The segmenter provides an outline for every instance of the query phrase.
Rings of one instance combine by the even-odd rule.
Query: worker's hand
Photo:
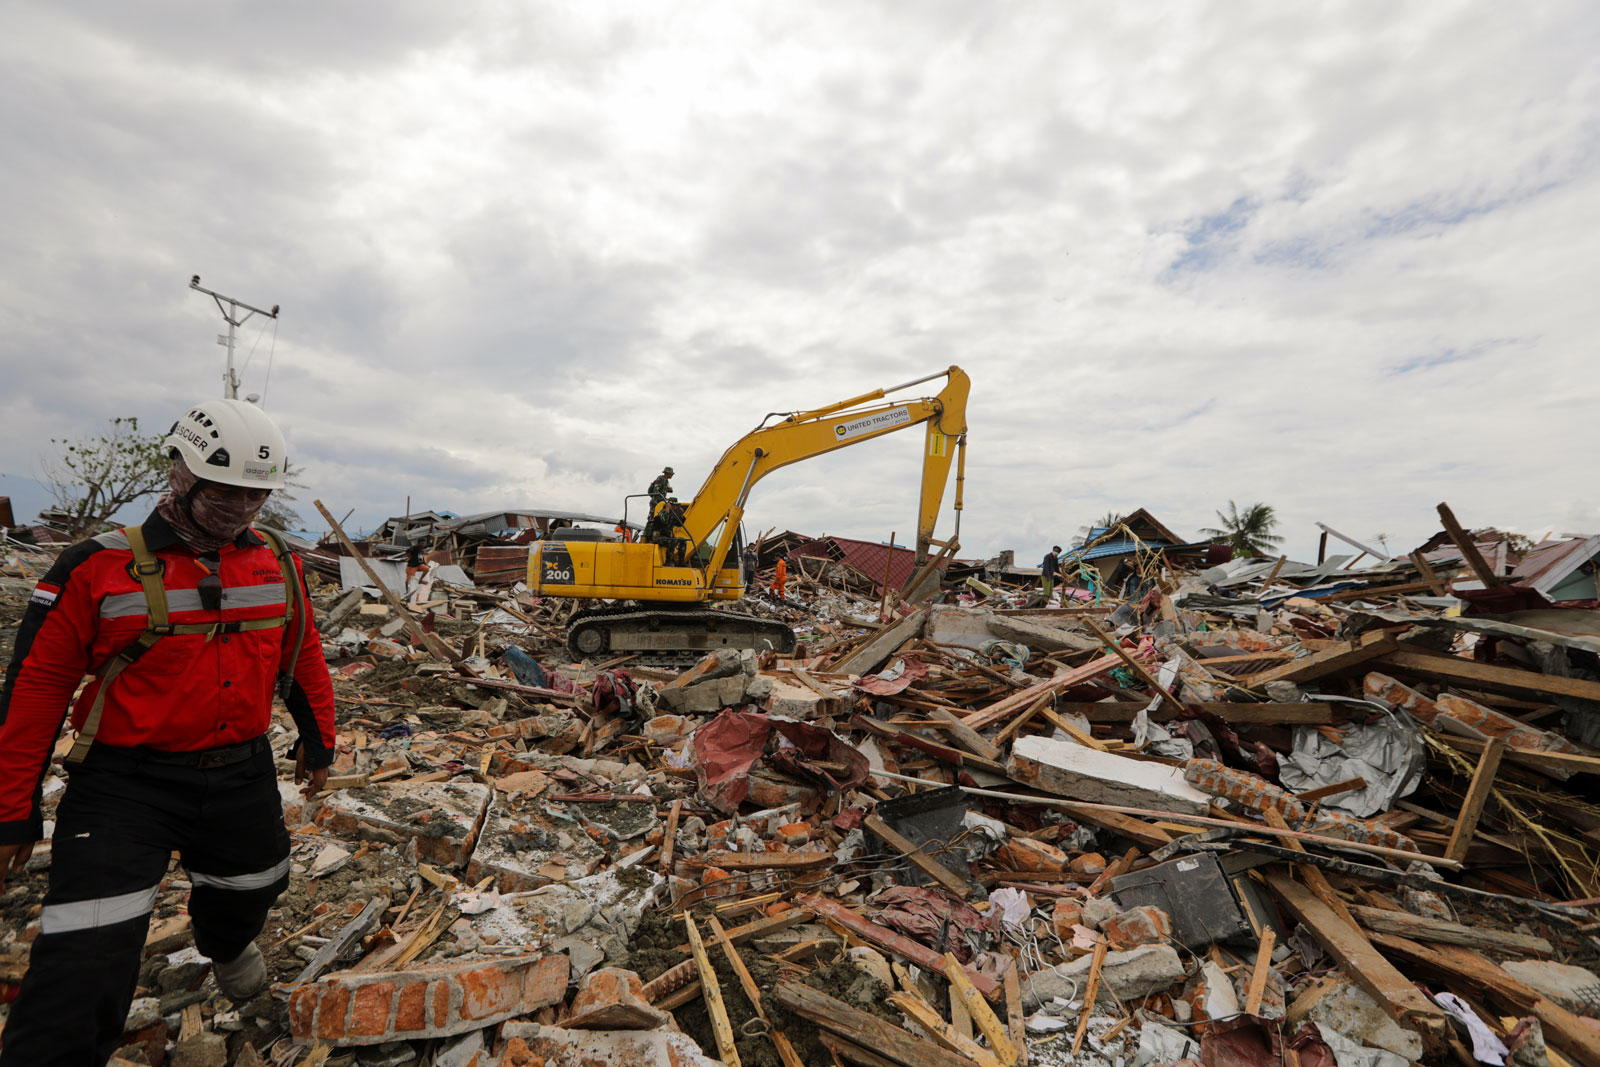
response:
[[[31,856],[35,847],[35,841],[21,844],[0,845],[0,892],[5,891],[7,871],[20,875],[24,871],[24,867]]]
[[[328,775],[328,767],[307,770],[305,744],[300,744],[296,750],[296,762],[294,780],[296,784],[306,782],[301,791],[303,796],[310,797],[324,788]]]

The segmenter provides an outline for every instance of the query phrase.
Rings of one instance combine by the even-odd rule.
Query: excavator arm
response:
[[[751,488],[766,475],[786,465],[865,442],[918,425],[926,426],[916,545],[918,566],[927,564],[931,545],[953,554],[959,534],[969,378],[958,366],[946,371],[808,411],[773,415],[725,451],[687,508],[678,530],[693,548],[692,558],[680,559],[660,543],[536,542],[528,560],[528,587],[540,596],[615,600],[613,606],[580,611],[569,620],[567,647],[579,659],[610,651],[642,656],[657,663],[728,647],[793,651],[795,632],[780,621],[694,606],[741,597],[745,581],[737,560],[728,560]],[[955,496],[956,526],[948,542],[932,538],[952,462],[958,463]],[[938,378],[948,379],[937,396],[890,401],[889,395]]]
[[[697,545],[721,530],[706,570],[714,574],[723,564],[752,487],[766,475],[786,465],[869,441],[917,425],[926,424],[915,561],[923,564],[934,541],[933,533],[952,462],[961,454],[954,505],[957,514],[955,536],[959,534],[966,425],[966,407],[971,379],[957,366],[944,371],[809,411],[788,414],[776,423],[761,426],[742,437],[725,452],[688,506],[683,527]],[[948,381],[936,396],[881,404],[890,394],[943,377]]]

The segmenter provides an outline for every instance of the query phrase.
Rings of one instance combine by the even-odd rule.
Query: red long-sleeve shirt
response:
[[[19,627],[15,650],[0,697],[0,845],[33,841],[41,835],[40,786],[74,691],[85,675],[93,673],[147,628],[144,590],[132,572],[132,552],[120,530],[67,548],[36,588]],[[269,729],[276,676],[296,655],[292,626],[231,633],[166,636],[111,681],[95,743],[186,752],[236,744],[264,734]],[[235,622],[283,614],[288,589],[274,551],[250,530],[217,553],[223,596],[220,610],[204,610],[197,587],[206,570],[157,513],[141,526],[148,548],[163,564],[171,624]],[[288,703],[312,768],[329,765],[335,743],[333,690],[314,620],[308,614]],[[81,729],[100,686],[91,680],[72,709],[72,726]]]

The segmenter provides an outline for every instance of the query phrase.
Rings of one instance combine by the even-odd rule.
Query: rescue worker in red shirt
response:
[[[42,835],[41,787],[74,692],[86,673],[94,676],[70,711],[79,738],[64,761],[69,779],[57,812],[48,889],[26,976],[4,1032],[0,1066],[103,1065],[118,1046],[135,988],[151,912],[172,852],[178,852],[192,887],[188,906],[196,949],[211,960],[218,987],[238,1004],[264,989],[267,975],[256,939],[274,902],[289,884],[290,850],[269,738],[274,692],[281,694],[297,729],[295,778],[309,795],[324,785],[334,749],[334,692],[309,610],[299,561],[274,534],[264,537],[249,525],[271,491],[284,487],[285,439],[263,411],[238,400],[201,401],[174,425],[164,443],[173,459],[167,492],[144,524],[92,538],[67,549],[35,589],[20,626],[0,701],[0,891],[7,873],[18,875]]]

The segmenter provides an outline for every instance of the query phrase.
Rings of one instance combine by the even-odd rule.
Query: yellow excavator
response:
[[[632,601],[579,612],[569,622],[568,650],[578,659],[610,653],[639,653],[651,660],[697,655],[723,647],[794,651],[793,630],[779,622],[724,610],[696,610],[696,606],[744,597],[741,521],[750,490],[761,478],[781,467],[923,424],[927,424],[916,545],[917,581],[926,571],[931,547],[948,557],[956,551],[962,505],[969,377],[957,366],[941,372],[808,411],[771,414],[725,452],[687,507],[675,535],[687,544],[561,540],[535,542],[529,558],[528,585],[538,596]],[[954,532],[947,541],[932,537],[952,461],[957,461]],[[937,396],[885,402],[887,396],[942,377],[948,380]]]

